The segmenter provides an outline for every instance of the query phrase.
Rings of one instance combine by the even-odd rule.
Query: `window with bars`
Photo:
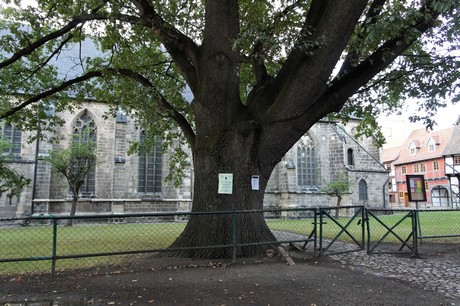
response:
[[[145,132],[141,132],[140,137],[141,150],[139,153],[139,165],[138,169],[139,173],[138,178],[138,192],[147,193],[160,193],[162,190],[162,164],[163,160],[161,144],[162,142],[160,138],[155,138],[154,145],[150,147],[147,145]]]
[[[297,172],[298,179],[297,181],[299,191],[317,190],[316,181],[316,172],[315,153],[315,149],[310,143],[309,145],[299,146],[297,149]]]
[[[439,170],[439,162],[438,161],[434,161],[433,164],[433,169],[435,170]]]
[[[94,120],[93,120],[86,110],[75,122],[73,127],[72,142],[74,143],[81,142],[88,142],[92,141],[96,145],[97,135],[97,127]],[[95,192],[95,185],[96,179],[95,174],[95,170],[93,167],[88,173],[84,179],[83,185],[80,190],[80,196],[85,197],[89,197],[94,196]]]
[[[368,200],[367,184],[365,180],[363,179],[361,179],[359,183],[359,200],[365,201],[363,200]]]
[[[0,124],[1,129],[0,138],[10,144],[11,146],[5,149],[4,149],[2,153],[8,154],[19,155],[21,154],[21,148],[22,134],[21,130],[14,126],[15,125],[6,124],[5,122],[1,123],[0,121],[1,126]]]

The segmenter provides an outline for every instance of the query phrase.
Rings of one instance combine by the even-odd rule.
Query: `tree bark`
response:
[[[240,56],[233,43],[239,34],[238,0],[206,1],[206,25],[201,46],[197,52],[196,69],[196,86],[190,86],[194,92],[195,138],[192,146],[195,180],[192,212],[212,212],[242,210],[259,210],[263,208],[264,191],[271,172],[284,155],[309,128],[321,118],[337,108],[338,103],[317,103],[327,89],[326,83],[350,36],[365,5],[366,0],[346,1],[326,1],[316,0],[312,14],[317,18],[307,18],[304,29],[309,35],[308,39],[320,42],[320,50],[306,52],[298,45],[290,54],[284,67],[272,81],[258,91],[251,94],[250,100],[243,104],[240,99]],[[171,247],[198,247],[233,244],[232,213],[222,214],[192,215],[184,231]],[[262,213],[238,213],[237,218],[236,242],[243,244],[266,242],[276,243],[276,239],[266,224]],[[194,249],[178,253],[182,255],[201,258],[215,258],[230,257],[233,251],[231,247],[215,249]],[[232,195],[218,194],[218,173],[233,173],[233,191]],[[238,249],[238,256],[262,255],[268,246],[245,246]],[[258,191],[251,190],[251,175],[260,175],[260,187]]]
[[[197,138],[196,146],[203,148],[194,151],[195,186],[192,212],[226,212],[248,210],[261,210],[263,206],[264,191],[272,169],[261,168],[258,158],[253,149],[256,145],[257,134],[254,130],[248,134],[242,134],[236,130],[231,130],[221,136],[212,146],[207,139]],[[233,245],[232,213],[219,214],[191,215],[184,231],[171,247],[188,247],[226,245]],[[236,213],[236,244],[277,241],[266,224],[262,212]],[[232,256],[234,250],[230,247],[211,249],[198,249],[179,252],[181,256],[200,258],[228,258]],[[219,173],[233,173],[233,189],[232,194],[218,194],[218,179]],[[237,255],[247,257],[264,254],[269,245],[263,246],[247,246],[238,248]],[[260,184],[258,190],[252,190],[251,183],[252,175],[260,175]]]
[[[82,184],[83,186],[83,181],[81,180],[77,182],[76,186],[72,186],[72,203],[70,213],[70,217],[71,217],[75,216],[76,212],[76,209],[78,201],[79,189],[80,191]],[[74,219],[68,219],[67,226],[72,226],[73,224]]]
[[[78,203],[78,192],[77,194],[73,193],[72,200],[71,208],[70,213],[70,217],[71,217],[75,216],[77,203]],[[67,224],[67,226],[72,226],[73,224],[73,219],[68,219]]]
[[[335,216],[336,220],[339,216],[339,212],[340,210],[339,208],[341,203],[342,197],[341,195],[337,195],[336,211]]]

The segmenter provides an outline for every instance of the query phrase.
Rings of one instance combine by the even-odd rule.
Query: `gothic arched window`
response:
[[[368,200],[367,184],[365,180],[363,179],[361,179],[359,183],[359,200],[363,201]]]
[[[0,134],[0,139],[1,139],[6,142],[11,146],[9,147],[4,149],[2,153],[17,155],[21,155],[21,146],[22,134],[21,130],[16,127],[16,126],[0,122],[0,129],[1,127]]]
[[[316,182],[316,170],[315,153],[315,149],[311,140],[309,137],[305,137],[306,141],[297,147],[297,183],[299,191],[315,190],[317,189]]]
[[[148,141],[146,141],[146,136],[144,130],[140,135],[140,142],[139,163],[138,172],[139,170],[138,179],[138,192],[147,193],[160,193],[162,186],[162,162],[163,158],[161,148],[161,144],[162,142],[160,138],[156,138],[153,145],[148,145]]]
[[[73,128],[72,140],[74,143],[79,142],[89,142],[91,141],[97,144],[97,128],[95,123],[86,110],[75,122]],[[80,190],[80,195],[84,197],[93,196],[95,192],[95,168],[89,171],[85,178],[82,186]]]

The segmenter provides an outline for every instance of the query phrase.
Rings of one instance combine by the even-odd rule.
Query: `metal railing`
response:
[[[277,245],[307,241],[311,223],[316,224],[316,209],[287,209],[283,210],[234,211],[216,212],[186,212],[162,213],[106,215],[76,216],[55,216],[45,215],[39,217],[0,219],[0,273],[7,273],[15,271],[30,271],[45,272],[51,270],[53,274],[56,270],[58,261],[62,270],[74,266],[83,267],[90,267],[110,263],[119,263],[127,259],[126,255],[143,254],[149,254],[161,252],[174,252],[197,249],[209,249],[226,250],[231,249],[234,259],[238,248],[254,245]],[[231,236],[222,243],[209,245],[204,244],[185,247],[170,247],[183,231],[188,221],[191,216],[195,218],[224,217],[229,219],[228,228],[223,230]],[[266,223],[275,234],[277,240],[257,241],[239,241],[236,233],[238,229],[238,219],[244,214],[262,214],[267,215]],[[80,264],[75,265],[70,261],[80,259]],[[72,226],[68,226],[68,220],[72,220]],[[16,267],[10,267],[16,263]]]
[[[413,255],[417,257],[422,242],[428,239],[445,242],[451,242],[456,243],[460,242],[460,209],[453,209],[443,210],[439,209],[419,210],[394,210],[366,209],[367,237],[367,250],[369,254],[374,253],[386,253],[401,252],[407,250]]]
[[[0,219],[0,273],[39,272],[97,267],[113,264],[118,265],[130,260],[135,256],[143,256],[154,253],[165,252],[178,252],[186,250],[210,249],[227,254],[235,261],[239,249],[256,245],[274,248],[281,246],[300,249],[314,257],[365,250],[370,254],[392,251],[402,252],[407,250],[412,254],[418,255],[418,246],[422,239],[457,239],[460,235],[460,210],[388,210],[366,209],[362,206],[345,206],[339,207],[213,212],[174,212],[162,213],[78,216],[44,216],[24,218]],[[192,216],[196,218],[226,218],[225,228],[221,228],[226,236],[222,243],[208,244],[204,243],[186,247],[170,247],[180,235]],[[239,221],[243,214],[247,217],[253,214],[263,214],[265,221],[275,238],[264,241],[258,238],[241,240],[238,234],[242,225]],[[73,220],[73,226],[67,226],[69,220]]]

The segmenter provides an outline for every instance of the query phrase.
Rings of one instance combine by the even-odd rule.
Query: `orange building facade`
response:
[[[442,130],[430,132],[425,129],[421,129],[413,131],[400,149],[399,154],[393,161],[394,173],[394,184],[392,201],[394,206],[403,207],[413,207],[418,205],[421,208],[448,208],[453,206],[450,182],[449,178],[446,174],[445,159],[443,155],[444,150],[451,140],[453,135],[454,127]],[[426,195],[426,201],[410,201],[407,179],[407,175],[418,175],[423,176]]]

